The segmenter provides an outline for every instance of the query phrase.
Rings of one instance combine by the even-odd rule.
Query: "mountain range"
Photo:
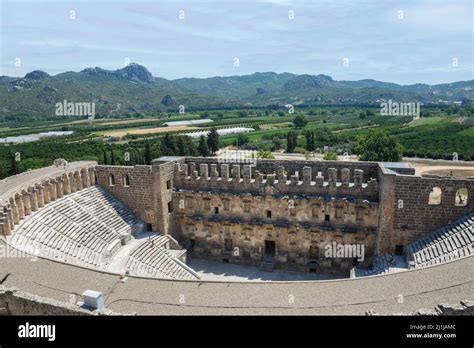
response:
[[[180,105],[184,105],[187,110],[249,107],[283,106],[287,104],[311,106],[312,105],[379,105],[382,100],[392,100],[402,102],[419,102],[427,104],[449,104],[455,101],[474,101],[474,80],[434,85],[421,84],[401,85],[368,79],[356,81],[337,81],[326,75],[319,75],[266,72],[260,72],[249,75],[205,78],[185,78],[170,80],[159,77],[154,77],[146,67],[132,63],[122,69],[108,70],[98,67],[85,69],[79,72],[65,72],[52,76],[40,69],[27,73],[23,78],[0,76],[0,115],[7,119],[21,119],[29,117],[39,119],[53,116],[56,102],[96,102],[96,113],[105,116],[116,116],[139,112],[149,114],[165,111],[177,111]]]

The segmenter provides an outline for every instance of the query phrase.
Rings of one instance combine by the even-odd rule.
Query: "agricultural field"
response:
[[[2,142],[0,149],[0,179],[14,172],[20,172],[51,164],[55,158],[64,158],[69,161],[80,160],[94,160],[100,163],[131,165],[148,163],[150,159],[165,155],[200,155],[199,139],[182,135],[191,131],[206,131],[241,127],[254,129],[251,133],[223,135],[219,137],[219,147],[230,146],[242,149],[272,152],[290,152],[303,154],[327,152],[357,154],[356,147],[360,138],[372,130],[384,131],[397,139],[403,147],[403,157],[410,157],[452,160],[455,153],[459,160],[474,161],[474,115],[472,106],[461,107],[429,108],[423,110],[419,119],[402,116],[381,116],[378,108],[350,107],[330,107],[298,108],[291,115],[284,107],[277,109],[266,108],[194,111],[182,114],[169,112],[146,116],[136,115],[118,118],[99,118],[92,121],[74,118],[69,120],[0,123],[0,138],[27,135],[50,131],[72,131],[72,135],[43,138],[39,141],[14,144]],[[195,124],[191,126],[166,126],[165,122],[196,120],[209,119],[211,123]],[[288,134],[293,133],[295,143],[288,148]],[[20,161],[12,161],[15,153],[20,153]],[[127,162],[124,158],[125,153],[131,154]],[[296,121],[296,117],[304,119],[300,124]]]
[[[180,131],[184,131],[196,129],[196,127],[188,126],[173,126],[169,127],[165,127],[145,128],[132,128],[113,130],[105,130],[96,133],[107,137],[123,137],[127,135],[136,135],[151,134],[164,133]]]

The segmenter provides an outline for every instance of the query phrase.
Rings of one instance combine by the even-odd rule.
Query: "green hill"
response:
[[[66,101],[71,102],[94,102],[96,106],[96,116],[105,117],[114,117],[137,113],[154,114],[164,111],[177,111],[180,105],[184,105],[187,110],[220,108],[280,106],[290,103],[297,105],[378,105],[381,99],[390,99],[400,102],[422,102],[426,104],[447,103],[455,101],[474,101],[474,80],[432,86],[421,84],[405,86],[372,80],[350,81],[336,81],[326,75],[296,75],[288,73],[279,74],[272,72],[255,73],[250,75],[206,78],[186,78],[171,80],[155,77],[143,66],[134,63],[117,70],[108,70],[97,67],[85,69],[79,72],[67,72],[52,76],[40,70],[31,71],[22,78],[0,77],[0,120],[13,121],[27,119],[29,120],[55,118],[55,103]]]

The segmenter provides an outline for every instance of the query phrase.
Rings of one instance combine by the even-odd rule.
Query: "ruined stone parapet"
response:
[[[3,314],[10,315],[50,315],[73,316],[99,316],[110,315],[114,316],[119,315],[135,315],[135,313],[117,313],[107,309],[90,310],[82,307],[77,304],[63,302],[56,300],[21,291],[17,288],[8,288],[0,285],[0,307],[4,310]]]
[[[23,219],[25,216],[25,212],[23,199],[22,195],[19,194],[21,193],[17,193],[15,196],[15,202],[18,208],[18,214],[19,220]]]
[[[12,219],[12,215],[11,208],[4,207],[0,207],[0,236],[6,236],[10,235],[14,225]]]
[[[181,164],[176,163],[174,167],[175,189],[220,191],[258,193],[266,190],[270,192],[269,186],[274,188],[274,192],[281,194],[293,194],[326,195],[364,197],[378,199],[378,181],[373,179],[363,182],[364,174],[363,170],[355,169],[351,180],[351,169],[342,167],[339,174],[338,168],[327,168],[327,178],[319,171],[315,177],[311,167],[306,166],[288,176],[283,165],[279,166],[275,173],[269,173],[265,175],[257,171],[252,176],[252,167],[248,165],[241,166],[237,164],[230,165],[226,164],[210,164],[210,180],[207,175],[209,168],[209,163],[199,163],[199,174],[196,170],[197,163]],[[189,176],[187,171],[189,165]]]
[[[303,184],[305,188],[306,189],[310,187],[312,182],[312,171],[311,167],[305,166],[307,167],[303,167]]]
[[[63,194],[70,194],[71,192],[71,187],[69,177],[67,174],[63,174],[62,176],[63,184]]]
[[[448,304],[444,303],[440,304],[433,308],[425,309],[426,308],[416,310],[415,312],[406,312],[394,313],[394,315],[399,315],[434,316],[470,316],[474,315],[474,301],[468,300],[463,300],[458,303],[454,304]],[[372,309],[367,311],[366,315],[381,315]]]
[[[85,168],[78,168],[68,171],[66,168],[60,177],[57,172],[54,176],[38,179],[37,183],[24,184],[23,188],[20,184],[18,190],[2,198],[4,202],[0,204],[0,235],[6,235],[13,232],[15,225],[19,223],[22,219],[37,211],[49,203],[77,190],[91,185],[91,178],[90,174],[94,169],[90,167]]]
[[[240,166],[238,165],[233,165],[232,168],[232,180],[237,183],[240,183]],[[205,166],[207,166],[206,164]]]
[[[209,179],[208,170],[208,166],[204,164],[201,164],[200,167],[200,179],[203,181],[207,181]]]
[[[244,184],[250,184],[252,179],[252,167],[249,165],[245,165],[243,169],[243,180]]]
[[[44,207],[45,204],[44,199],[44,189],[42,185],[37,184],[35,187],[37,199],[37,204],[39,209],[40,208]]]
[[[221,167],[221,179],[225,182],[227,182],[229,179],[229,165],[227,164],[222,164]]]
[[[76,191],[79,191],[83,189],[83,184],[80,172],[75,172],[74,174],[74,178],[76,186]]]
[[[90,186],[95,186],[96,184],[96,173],[94,168],[89,168],[89,174]]]
[[[362,187],[363,177],[363,171],[359,169],[355,169],[354,172],[354,185],[357,189],[358,188]]]
[[[89,174],[89,170],[85,168],[84,168],[79,172],[81,173],[82,185],[83,188],[87,188],[91,186],[90,178]]]
[[[343,168],[341,171],[341,176],[342,186],[345,187],[349,187],[350,185],[350,170],[347,168]]]
[[[42,183],[43,189],[43,200],[45,205],[51,202],[51,198],[50,183],[48,182],[44,182]]]
[[[12,214],[13,223],[16,224],[18,224],[20,219],[19,214],[18,207],[14,198],[12,196],[9,201],[9,204],[11,208]]]
[[[30,199],[31,211],[34,212],[38,210],[38,203],[36,189],[37,188],[31,187],[27,190],[30,194]]]
[[[74,175],[74,173],[69,173],[68,177],[70,188],[70,193],[73,193],[77,191],[76,185],[76,181]]]
[[[24,212],[25,216],[27,216],[31,214],[31,202],[30,193],[24,190],[21,193],[23,201],[24,208]]]
[[[8,207],[5,207],[5,214],[4,214],[6,218],[7,229],[10,231],[11,231],[14,229],[14,225],[12,209],[10,206],[6,206]]]
[[[50,201],[54,201],[58,198],[57,196],[57,192],[56,181],[54,179],[50,179],[49,182],[50,200]]]
[[[211,180],[216,181],[218,177],[217,165],[215,164],[211,164],[210,168],[210,172]],[[179,168],[179,165],[178,166]]]
[[[8,225],[6,217],[2,216],[0,216],[0,235],[3,236],[7,236],[11,234],[11,232],[9,224]]]
[[[63,180],[60,176],[58,179],[57,177],[55,181],[56,187],[56,194],[58,199],[63,197],[64,196],[63,181]]]

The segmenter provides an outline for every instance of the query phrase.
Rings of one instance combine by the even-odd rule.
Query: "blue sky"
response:
[[[206,1],[202,0],[184,1],[110,1],[104,0],[86,1],[47,1],[0,0],[1,31],[0,40],[0,75],[21,76],[34,69],[40,69],[52,74],[98,66],[108,69],[118,69],[129,61],[144,65],[156,76],[169,78],[241,75],[265,71],[317,74],[327,74],[338,80],[355,80],[367,78],[404,84],[419,82],[433,84],[473,79],[473,6],[471,0],[403,0],[326,0]],[[238,58],[240,66],[235,66],[233,58]],[[20,58],[20,66],[15,65],[15,58]],[[344,58],[348,58],[348,64],[344,67]]]

